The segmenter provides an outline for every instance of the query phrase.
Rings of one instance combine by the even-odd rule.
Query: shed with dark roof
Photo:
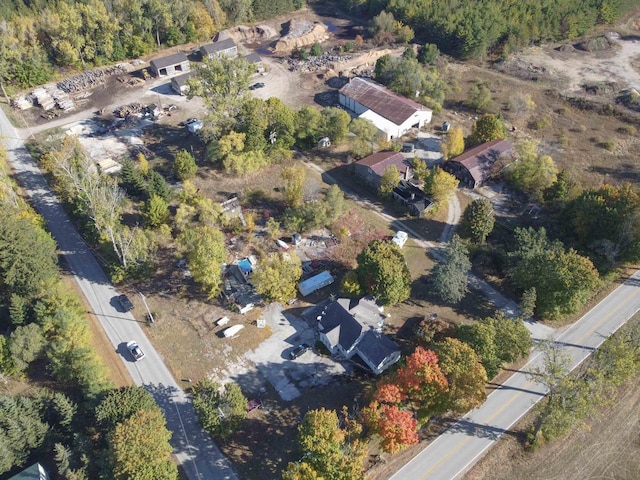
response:
[[[413,171],[409,160],[405,158],[403,154],[399,152],[382,151],[373,154],[360,160],[354,164],[354,173],[360,180],[377,189],[379,188],[381,179],[388,167],[393,165],[398,169],[401,179],[409,180],[412,177]]]
[[[481,185],[489,178],[492,167],[496,161],[502,157],[510,156],[515,153],[513,146],[508,140],[496,140],[476,146],[470,149],[458,156],[446,162],[442,166],[443,170],[455,176],[460,181],[460,186],[470,188],[475,188]]]
[[[210,44],[204,45],[200,48],[200,50],[203,59],[208,57],[209,58],[213,58],[218,56],[225,55],[231,57],[236,57],[238,53],[237,45],[235,43],[232,38],[228,38]]]
[[[195,72],[193,70],[178,76],[172,78],[171,83],[172,89],[177,93],[181,95],[187,94],[189,90],[188,80],[194,76]]]
[[[243,57],[247,62],[254,67],[256,73],[261,73],[265,70],[263,61],[260,55],[255,52],[253,52]]]
[[[381,130],[386,133],[388,140],[401,137],[412,128],[420,128],[431,121],[432,111],[428,108],[412,100],[397,94],[372,80],[357,76],[339,90],[339,104],[352,112],[358,117],[370,120]]]
[[[185,73],[190,71],[190,63],[187,57],[184,53],[180,52],[175,54],[164,57],[151,61],[150,64],[151,69],[157,77],[168,76],[172,76],[176,74]]]

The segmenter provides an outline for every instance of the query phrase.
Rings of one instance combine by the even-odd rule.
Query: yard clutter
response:
[[[107,77],[115,74],[126,73],[128,72],[127,64],[118,64],[102,69],[90,70],[63,80],[57,83],[57,87],[61,90],[67,93],[73,93],[93,88],[104,83]]]

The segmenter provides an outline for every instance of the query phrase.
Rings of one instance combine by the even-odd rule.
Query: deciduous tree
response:
[[[223,55],[212,59],[205,59],[203,66],[197,69],[197,73],[189,82],[189,98],[196,96],[201,96],[208,109],[206,120],[203,130],[207,139],[217,139],[226,134],[231,130],[246,98],[252,69],[247,61],[241,58],[233,58]]]
[[[462,234],[469,236],[474,243],[484,244],[487,237],[493,230],[495,221],[492,203],[487,199],[482,198],[475,199],[468,205],[463,214],[461,225]]]
[[[443,412],[449,410],[459,413],[464,413],[480,405],[486,398],[485,385],[487,381],[487,375],[483,366],[479,363],[477,355],[470,346],[456,339],[448,338],[436,344],[436,351],[440,360],[440,367],[448,381],[448,391],[442,398],[441,408]]]
[[[203,428],[212,435],[224,439],[228,437],[238,429],[246,417],[247,411],[247,400],[242,393],[240,387],[234,383],[229,383],[223,386],[210,380],[202,380],[195,385],[193,403]]]
[[[296,291],[297,283],[300,279],[302,275],[302,269],[300,260],[297,255],[279,254],[274,254],[262,261],[253,276],[253,282],[257,292],[264,296],[267,300],[274,301],[287,301],[296,297]]]
[[[400,182],[400,174],[397,167],[394,165],[388,165],[385,169],[380,181],[380,188],[379,186],[380,195],[384,198],[390,197],[393,191]]]
[[[281,177],[284,183],[284,192],[287,206],[291,208],[299,208],[304,202],[304,190],[303,190],[306,173],[305,168],[301,165],[298,164],[293,166],[284,168],[281,173]]]
[[[399,249],[394,243],[384,240],[374,240],[357,257],[358,266],[356,270],[361,284],[366,292],[372,295],[383,305],[395,305],[409,298],[411,277],[403,255]]]
[[[194,229],[183,232],[178,239],[182,249],[186,254],[188,265],[194,280],[199,283],[204,291],[208,294],[209,298],[213,298],[219,294],[222,280],[222,264],[227,260],[227,253],[224,241],[224,236],[220,230],[209,226],[201,226]]]
[[[418,423],[411,412],[401,409],[395,405],[379,404],[375,401],[365,408],[363,414],[369,427],[373,432],[381,437],[381,446],[384,451],[392,454],[396,454],[411,445],[418,443],[418,439],[417,429]]]
[[[493,114],[485,114],[472,125],[472,133],[467,142],[471,147],[495,140],[501,139],[505,139],[507,135],[506,129],[501,118]]]
[[[346,139],[349,133],[349,125],[351,118],[349,114],[343,109],[335,107],[326,107],[321,110],[321,114],[323,121],[323,127],[322,132],[324,135],[329,137],[334,144],[340,144]]]
[[[552,158],[548,155],[540,155],[538,152],[538,142],[532,141],[525,141],[518,146],[518,161],[511,164],[506,171],[506,177],[509,183],[513,188],[523,192],[530,196],[534,201],[542,201],[543,197],[544,191],[553,185],[557,178],[558,170]]]
[[[166,429],[166,421],[159,408],[151,410],[139,410],[116,426],[109,439],[110,449],[110,460],[113,467],[114,478],[119,480],[140,479],[156,479],[161,478],[169,480],[178,478],[177,467],[170,457],[173,449],[169,443],[171,432]]]
[[[462,127],[451,127],[444,138],[441,147],[443,158],[446,160],[453,158],[463,153],[465,148],[464,135]]]
[[[559,242],[552,242],[547,239],[544,227],[537,231],[531,229],[516,229],[516,238],[518,245],[518,249],[510,254],[514,261],[514,265],[511,271],[511,276],[515,284],[524,291],[531,288],[536,288],[536,312],[543,318],[556,319],[575,312],[584,305],[591,295],[593,290],[599,283],[599,275],[591,260],[578,254],[574,249],[565,252],[563,245]]]
[[[487,86],[487,85],[482,82],[476,81],[472,86],[469,91],[466,102],[468,106],[479,112],[485,111],[492,105],[492,99],[491,92]]]
[[[425,180],[424,191],[431,196],[432,200],[437,203],[447,202],[455,193],[459,183],[458,179],[454,176],[442,170],[438,167],[435,167]]]
[[[349,129],[355,136],[351,148],[352,153],[357,159],[362,158],[373,153],[373,141],[381,134],[377,128],[370,120],[359,118],[355,118],[351,121]]]

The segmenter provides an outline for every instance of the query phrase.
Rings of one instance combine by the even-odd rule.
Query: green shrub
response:
[[[349,298],[357,298],[365,294],[358,279],[356,271],[352,270],[345,274],[342,280],[341,287],[341,293],[345,296]]]
[[[548,118],[546,117],[542,117],[537,119],[532,122],[531,127],[532,128],[536,130],[541,130],[550,126],[551,126],[552,121]]]
[[[634,135],[637,133],[637,129],[634,126],[630,125],[625,125],[620,127],[616,130],[620,133],[630,135]]]
[[[612,140],[606,140],[599,143],[599,146],[604,149],[610,152],[614,151],[616,147],[616,142]]]

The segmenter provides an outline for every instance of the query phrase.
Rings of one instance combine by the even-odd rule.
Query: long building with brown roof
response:
[[[420,128],[431,121],[432,110],[412,100],[397,94],[372,80],[357,76],[339,90],[339,104],[354,113],[356,117],[368,119],[373,122],[375,126],[386,134],[388,140],[400,138],[412,128]]]
[[[460,186],[470,188],[475,188],[483,184],[489,177],[493,164],[501,157],[512,155],[514,151],[512,144],[507,140],[494,140],[469,149],[453,159],[445,162],[442,166],[443,170],[455,176],[460,181]]]

